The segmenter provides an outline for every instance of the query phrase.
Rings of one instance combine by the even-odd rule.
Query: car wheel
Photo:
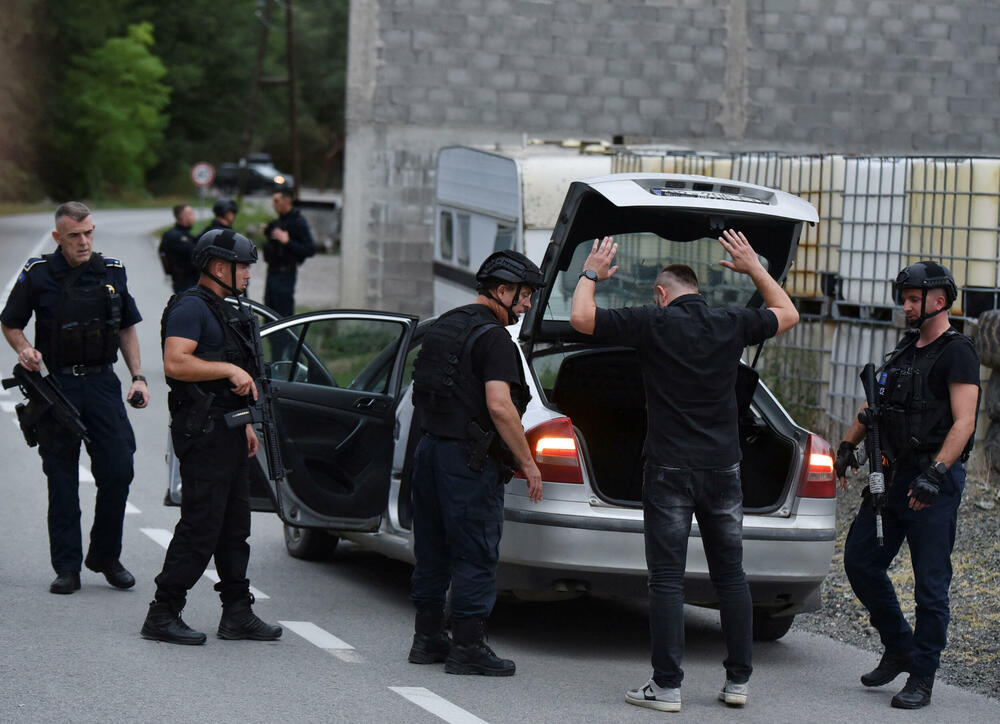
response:
[[[767,610],[755,608],[753,612],[752,634],[755,641],[773,641],[781,638],[789,631],[794,619],[794,615],[780,616],[773,616]]]
[[[305,560],[327,560],[331,558],[339,542],[339,537],[322,530],[302,528],[284,524],[284,536],[287,553],[293,557]]]

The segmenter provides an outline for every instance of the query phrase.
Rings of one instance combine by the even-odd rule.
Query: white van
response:
[[[571,182],[610,173],[612,161],[605,144],[558,143],[530,143],[516,149],[488,150],[459,146],[442,148],[437,159],[434,219],[434,316],[469,302],[475,291],[474,274],[484,259],[494,251],[513,249],[540,263],[554,228],[565,193]]]

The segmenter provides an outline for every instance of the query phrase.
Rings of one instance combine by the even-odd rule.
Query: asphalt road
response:
[[[888,702],[899,686],[865,691],[856,677],[875,663],[870,654],[819,636],[793,631],[778,642],[756,646],[750,702],[744,711],[727,710],[715,697],[724,677],[722,641],[716,613],[688,609],[687,652],[683,712],[671,715],[628,706],[622,698],[626,688],[643,683],[649,674],[646,617],[642,604],[585,600],[554,604],[499,602],[491,626],[491,643],[500,654],[517,660],[518,674],[506,679],[448,676],[440,666],[416,666],[406,663],[413,614],[407,599],[409,567],[343,544],[332,562],[320,564],[292,560],[284,551],[281,524],[273,514],[254,512],[250,579],[259,594],[255,610],[268,621],[281,621],[287,630],[279,643],[223,642],[214,636],[220,610],[209,580],[203,578],[190,594],[184,620],[211,635],[204,647],[184,647],[142,640],[138,634],[165,551],[160,544],[176,524],[178,510],[161,505],[165,488],[166,392],[159,355],[158,321],[170,290],[160,271],[150,231],[170,220],[166,211],[97,212],[96,249],[125,262],[132,291],[146,320],[139,327],[145,373],[151,382],[152,404],[147,410],[129,410],[139,447],[125,528],[123,561],[139,580],[135,590],[112,590],[97,573],[82,572],[83,589],[70,596],[51,595],[45,518],[46,495],[39,457],[25,446],[12,416],[17,391],[0,396],[0,423],[8,433],[0,437],[0,528],[5,536],[0,552],[0,722],[441,722],[639,722],[664,717],[679,721],[826,722],[929,720],[963,722],[1000,721],[1000,702],[942,684],[935,687],[932,709],[920,715],[891,709]],[[6,283],[35,248],[49,249],[50,216],[0,218],[0,283]],[[85,532],[92,521],[94,485],[86,473],[80,491]],[[0,351],[0,371],[10,370],[16,358],[5,344]]]

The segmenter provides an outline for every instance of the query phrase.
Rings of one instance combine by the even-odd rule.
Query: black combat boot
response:
[[[251,607],[255,600],[252,594],[247,593],[246,597],[233,602],[223,604],[223,611],[217,632],[218,638],[230,640],[246,639],[261,641],[271,641],[279,639],[282,634],[282,628],[265,623],[254,614]]]
[[[153,600],[150,605],[147,615],[141,630],[142,637],[146,639],[186,645],[200,645],[206,642],[206,634],[192,630],[180,617],[181,608],[176,608],[169,603]]]
[[[411,648],[408,657],[408,662],[416,664],[427,664],[444,662],[447,657],[453,642],[444,630],[444,611],[436,610],[422,611],[418,610],[415,617],[415,631]]]
[[[512,676],[515,672],[515,663],[511,660],[499,658],[485,642],[485,618],[453,619],[453,630],[454,640],[445,662],[445,672],[452,674],[477,674],[489,676]]]
[[[905,709],[916,709],[930,705],[934,676],[919,676],[911,674],[902,690],[891,699],[891,707]]]
[[[882,686],[892,681],[901,673],[907,672],[909,668],[909,656],[905,654],[894,654],[886,651],[875,669],[861,676],[860,681],[865,687],[877,687]]]

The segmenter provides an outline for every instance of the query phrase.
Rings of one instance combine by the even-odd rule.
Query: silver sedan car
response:
[[[600,346],[568,324],[571,295],[593,239],[612,234],[619,245],[617,275],[598,286],[598,305],[612,307],[650,303],[655,274],[667,263],[685,263],[695,269],[709,304],[763,304],[749,279],[718,266],[718,236],[725,227],[743,230],[771,275],[781,281],[791,265],[803,224],[817,222],[816,209],[797,197],[759,186],[697,176],[657,174],[619,174],[572,183],[542,264],[546,283],[520,325],[509,328],[519,347],[532,398],[522,422],[544,482],[544,500],[530,503],[524,480],[516,477],[507,486],[498,589],[530,601],[582,595],[641,597],[646,585],[641,492],[642,448],[646,427],[645,402],[637,355],[631,348]],[[255,508],[275,510],[285,524],[288,553],[301,558],[326,558],[342,538],[396,559],[412,561],[410,485],[412,451],[420,434],[410,397],[411,369],[428,322],[400,314],[340,310],[307,313],[266,323],[261,332],[271,378],[286,475],[274,483],[254,466]],[[819,588],[830,567],[835,537],[835,484],[831,446],[819,436],[797,425],[749,365],[741,365],[738,385],[744,505],[744,564],[754,603],[754,636],[773,640],[786,633],[796,613],[819,608]],[[688,603],[711,607],[717,604],[700,540],[688,547],[685,599]],[[179,482],[174,473],[168,498],[179,499]],[[690,537],[700,536],[695,522]]]

